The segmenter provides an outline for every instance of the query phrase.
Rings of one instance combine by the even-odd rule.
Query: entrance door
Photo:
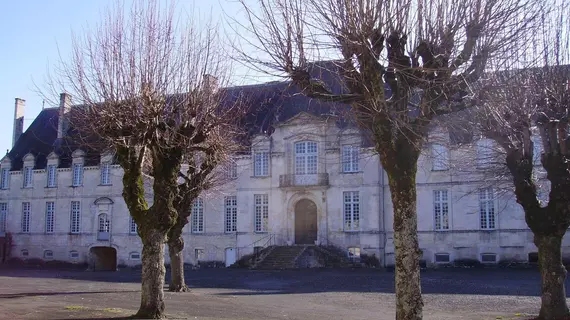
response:
[[[92,247],[90,250],[91,259],[92,267],[94,271],[116,271],[117,265],[117,253],[115,248],[111,247],[104,247]]]
[[[317,239],[317,210],[316,206],[314,202],[308,199],[302,199],[297,202],[295,206],[295,244],[314,244]]]
[[[226,248],[225,251],[225,266],[228,267],[230,266],[236,262],[236,249],[234,248]]]

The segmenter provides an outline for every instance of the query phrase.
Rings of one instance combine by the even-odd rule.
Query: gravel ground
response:
[[[188,293],[166,293],[167,313],[171,319],[306,319],[326,320],[337,319],[394,319],[393,273],[369,269],[347,270],[314,270],[258,271],[230,269],[187,270],[187,280],[193,290]],[[140,271],[124,270],[117,272],[91,272],[0,268],[0,319],[119,319],[135,313],[140,299]],[[540,281],[537,270],[475,269],[445,269],[425,271],[422,275],[422,286],[425,304],[424,319],[440,320],[523,319],[538,312],[539,305]]]

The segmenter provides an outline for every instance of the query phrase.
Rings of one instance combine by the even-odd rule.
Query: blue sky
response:
[[[0,2],[0,11],[2,15],[0,22],[0,103],[3,116],[0,117],[0,158],[4,155],[6,150],[11,148],[14,110],[14,98],[18,97],[26,100],[25,113],[25,129],[29,125],[42,109],[42,96],[37,92],[36,85],[43,86],[49,65],[58,62],[59,56],[58,49],[64,57],[70,50],[71,31],[78,32],[87,26],[96,24],[99,18],[99,13],[115,3],[115,0],[6,0]],[[176,3],[183,10],[192,10],[201,16],[207,16],[211,14],[213,18],[222,20],[225,13],[238,16],[241,11],[241,5],[236,0],[180,0]],[[54,107],[46,102],[45,107]]]

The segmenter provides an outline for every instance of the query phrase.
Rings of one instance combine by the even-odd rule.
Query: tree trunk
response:
[[[143,240],[142,260],[142,281],[141,304],[135,318],[148,319],[161,319],[165,318],[164,310],[165,310],[163,287],[165,279],[164,254],[164,245],[166,234],[155,230],[150,230],[145,236]]]
[[[423,303],[421,294],[420,271],[419,263],[421,254],[419,247],[417,232],[416,193],[415,179],[417,166],[415,162],[404,161],[397,164],[397,168],[387,169],[392,200],[394,208],[394,221],[395,271],[396,313],[396,320],[422,320]]]
[[[169,287],[169,291],[176,292],[186,292],[190,289],[186,286],[184,276],[184,264],[183,253],[184,243],[182,238],[183,237],[179,236],[175,239],[169,239],[168,244],[170,260],[171,276]]]
[[[539,267],[541,275],[542,285],[541,307],[539,315],[539,319],[546,320],[564,319],[570,315],[566,299],[565,281],[567,272],[562,262],[561,248],[562,236],[554,235],[535,235],[534,241],[538,248],[539,256]]]

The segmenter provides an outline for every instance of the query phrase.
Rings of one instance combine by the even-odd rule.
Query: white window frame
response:
[[[5,233],[6,231],[7,220],[8,208],[8,204],[7,202],[3,202],[1,203],[0,204],[0,233]]]
[[[344,145],[342,148],[342,173],[352,173],[359,172],[360,148],[359,146],[353,145]]]
[[[81,205],[80,201],[71,201],[71,205],[70,224],[70,233],[73,234],[79,234],[81,229],[80,230],[81,220]]]
[[[314,175],[318,173],[318,143],[314,141],[301,141],[294,144],[295,158],[295,175]]]
[[[359,191],[344,191],[343,194],[343,216],[344,224],[343,222],[345,232],[355,232],[360,231],[360,218],[361,214],[360,209],[360,196]]]
[[[57,165],[53,164],[49,165],[48,165],[46,169],[47,181],[47,186],[48,188],[52,188],[57,187]]]
[[[138,227],[135,221],[132,217],[133,216],[129,216],[129,234],[134,235],[138,234]]]
[[[268,194],[254,194],[254,220],[255,232],[268,232],[269,205],[269,199]]]
[[[491,163],[493,159],[494,154],[493,145],[493,141],[486,138],[482,138],[477,141],[476,145],[477,151],[476,149],[477,157],[476,161],[477,165],[477,168],[482,169],[491,168]]]
[[[1,169],[0,184],[0,189],[9,189],[10,170],[9,168],[3,168]]]
[[[24,175],[23,180],[23,187],[26,188],[32,188],[33,186],[33,167],[31,166],[25,166],[23,171]]]
[[[48,260],[53,260],[54,258],[54,254],[52,250],[44,250],[43,257],[43,259]]]
[[[484,188],[479,190],[480,224],[481,229],[486,230],[492,230],[496,229],[496,215],[495,200],[494,191],[492,187]]]
[[[449,219],[450,215],[449,208],[449,190],[433,190],[434,226],[435,231],[442,231],[449,230]]]
[[[141,254],[138,252],[130,252],[129,255],[129,260],[136,261],[142,260],[141,259]]]
[[[191,211],[192,219],[191,232],[194,233],[203,233],[204,231],[204,202],[202,198],[196,198],[194,202],[193,201]]]
[[[83,181],[83,164],[81,163],[76,163],[72,165],[72,186],[77,187],[82,185]]]
[[[434,263],[439,264],[447,264],[451,262],[451,254],[449,253],[443,252],[439,252],[441,253],[435,253],[434,256]],[[447,256],[447,261],[436,261],[438,260],[438,256]]]
[[[442,144],[436,144],[432,144],[432,171],[445,171],[449,170],[450,165],[449,156],[449,151],[448,147]]]
[[[110,174],[111,168],[111,164],[108,162],[102,162],[100,165],[100,184],[103,185],[111,185]]]
[[[205,255],[205,249],[203,248],[195,248],[194,253],[194,257],[196,262],[201,261],[204,259]]]
[[[55,225],[55,202],[51,201],[47,201],[49,202],[46,202],[45,221],[45,233],[48,234],[54,233]]]
[[[30,233],[30,223],[31,207],[31,203],[29,202],[23,202],[22,205],[22,211],[21,228],[21,232],[24,233]]]
[[[350,261],[356,262],[360,261],[361,254],[361,250],[360,247],[349,247],[347,250],[347,256]]]
[[[71,259],[78,259],[80,256],[79,252],[76,250],[71,250],[69,253],[70,260]]]
[[[253,153],[254,170],[253,175],[256,177],[265,177],[269,176],[269,152],[267,151],[262,151],[258,150]]]
[[[102,213],[98,215],[98,232],[101,233],[110,233],[111,229],[111,222],[107,213]]]
[[[224,229],[226,233],[230,233],[237,232],[237,196],[225,196],[224,199],[225,224]]]
[[[233,159],[231,160],[230,160],[228,164],[227,169],[226,175],[228,179],[237,179],[238,177],[237,162]]]

